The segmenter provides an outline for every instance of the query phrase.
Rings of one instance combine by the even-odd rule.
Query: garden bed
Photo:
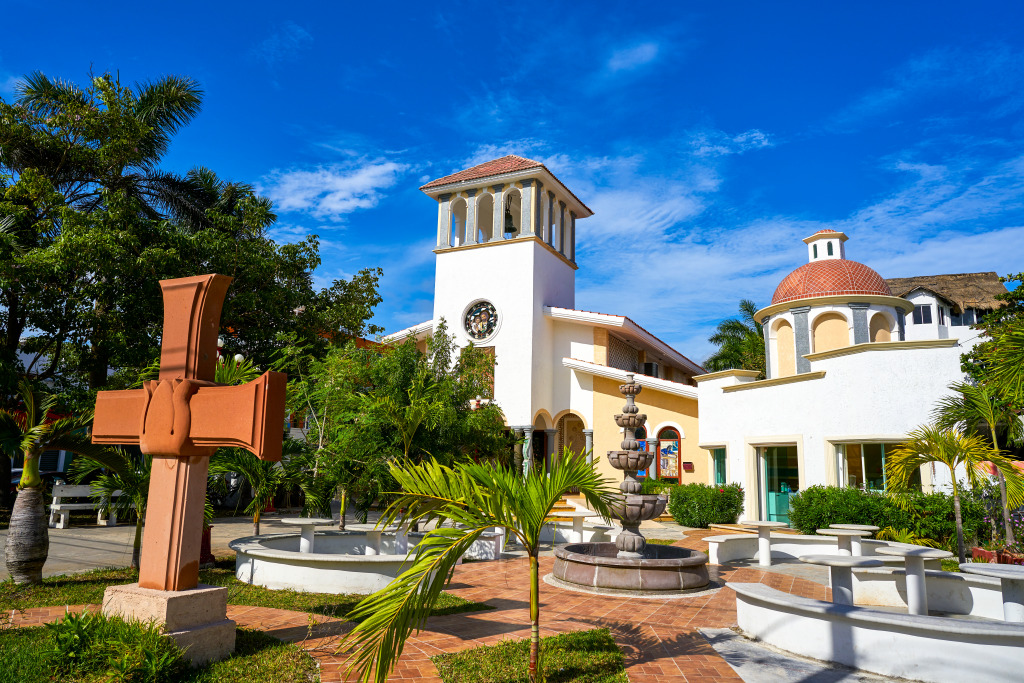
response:
[[[624,657],[606,628],[561,634],[541,639],[541,663],[548,683],[628,683],[624,668]],[[438,655],[432,658],[443,683],[526,683],[528,679],[527,669],[529,653],[529,639],[503,641],[497,645],[480,647],[455,653]]]

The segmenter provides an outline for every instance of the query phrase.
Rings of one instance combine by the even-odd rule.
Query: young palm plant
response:
[[[584,455],[565,450],[563,457],[544,475],[532,472],[524,478],[521,472],[486,464],[465,464],[451,469],[432,460],[416,465],[406,462],[392,462],[391,473],[403,490],[384,513],[377,526],[385,526],[397,521],[404,525],[434,519],[440,523],[425,535],[410,557],[412,565],[387,587],[363,600],[349,616],[358,623],[341,645],[353,649],[348,663],[360,681],[386,682],[412,631],[421,628],[459,559],[486,529],[501,526],[527,550],[530,569],[530,612],[532,624],[529,663],[529,681],[536,683],[542,680],[539,638],[539,555],[541,530],[555,503],[571,489],[578,489],[593,511],[608,517],[610,504],[621,494],[588,463]]]
[[[1011,458],[993,452],[980,436],[966,434],[954,429],[945,429],[932,425],[926,425],[910,433],[908,440],[896,448],[886,463],[886,481],[899,502],[899,493],[908,490],[911,476],[923,465],[931,463],[943,464],[949,469],[952,482],[959,562],[964,563],[966,559],[960,501],[960,485],[957,481],[956,469],[963,467],[969,483],[973,487],[979,483],[979,467],[985,460],[992,462],[1005,479],[1008,503],[1014,507],[1024,504],[1024,479],[1013,466]]]
[[[24,411],[9,411],[0,409],[0,449],[6,458],[21,453],[24,459],[22,476],[18,486],[18,494],[13,506],[5,549],[6,565],[11,576],[18,583],[40,583],[42,579],[42,568],[48,556],[48,529],[45,511],[44,488],[39,472],[39,458],[45,450],[66,450],[87,458],[102,458],[108,453],[108,447],[93,445],[85,432],[92,419],[91,413],[82,413],[75,416],[53,417],[51,413],[57,405],[57,397],[34,389],[27,381],[21,381],[20,389]]]
[[[968,433],[974,433],[982,424],[988,430],[994,453],[1001,454],[997,432],[1001,428],[1006,432],[1006,442],[1016,442],[1024,438],[1024,426],[1010,403],[984,385],[976,386],[964,383],[958,383],[950,387],[955,393],[940,400],[933,414],[936,424],[941,428],[958,428]],[[1006,482],[1001,472],[997,470],[1000,491],[1005,540],[1008,545],[1013,545],[1015,541],[1006,494]]]
[[[122,448],[110,448],[101,457],[74,460],[71,467],[71,473],[74,480],[81,482],[91,478],[92,497],[98,501],[110,505],[118,516],[125,517],[132,512],[133,506],[136,518],[131,567],[137,570],[140,566],[141,544],[150,480],[152,457],[144,454],[134,454]],[[113,494],[119,491],[120,495],[116,499]]]

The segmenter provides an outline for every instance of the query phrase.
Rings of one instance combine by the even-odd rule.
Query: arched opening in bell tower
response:
[[[483,193],[480,197],[477,204],[477,219],[476,223],[478,227],[477,243],[485,243],[490,241],[493,237],[494,209],[494,197],[489,193]]]
[[[468,208],[467,203],[465,199],[459,198],[452,202],[451,207],[451,213],[450,236],[449,242],[450,246],[455,247],[460,246],[465,243]]]

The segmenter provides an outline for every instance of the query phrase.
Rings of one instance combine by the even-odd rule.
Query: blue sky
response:
[[[92,70],[117,70],[126,83],[175,73],[195,77],[206,91],[202,115],[176,138],[164,167],[180,171],[203,164],[229,179],[252,182],[278,204],[277,239],[315,233],[322,239],[321,282],[374,265],[385,269],[377,321],[391,332],[431,317],[436,205],[416,188],[425,181],[509,152],[541,160],[596,212],[578,228],[577,308],[629,315],[698,362],[710,352],[706,336],[745,297],[765,306],[781,277],[807,260],[802,237],[827,226],[849,233],[848,255],[891,277],[954,272],[1024,270],[1024,7],[1014,2],[702,3],[220,3],[32,3],[7,0],[3,19],[9,28],[0,47],[0,95],[11,98],[17,77],[32,70],[80,81]],[[631,296],[610,275],[625,257],[640,266]]]

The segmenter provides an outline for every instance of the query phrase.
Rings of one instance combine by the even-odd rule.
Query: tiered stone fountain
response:
[[[634,400],[642,388],[628,373],[626,384],[620,385],[620,392],[627,398],[622,414],[614,415],[615,423],[625,431],[620,451],[608,451],[608,459],[613,468],[624,471],[624,479],[620,485],[621,496],[612,507],[613,516],[620,521],[622,528],[614,543],[590,543],[568,544],[555,549],[554,572],[548,579],[551,584],[596,592],[656,596],[686,593],[708,585],[707,554],[674,546],[648,545],[639,528],[641,522],[659,516],[668,504],[668,496],[660,494],[641,494],[641,483],[636,479],[637,471],[650,469],[656,454],[640,451],[634,432],[646,423],[646,414],[640,414]]]

